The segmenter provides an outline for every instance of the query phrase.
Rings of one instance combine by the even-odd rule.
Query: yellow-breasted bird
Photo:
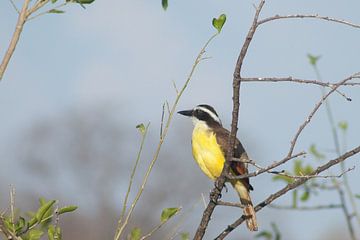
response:
[[[201,169],[210,179],[214,180],[220,176],[226,159],[226,154],[229,147],[229,138],[230,132],[222,126],[221,120],[213,107],[205,104],[201,104],[190,110],[180,111],[178,113],[192,118],[194,126],[192,137],[192,152],[195,160]],[[247,226],[250,231],[257,231],[258,229],[255,212],[253,206],[250,196],[249,191],[254,189],[249,182],[249,178],[243,178],[245,179],[234,180],[230,180],[232,185],[238,193],[241,202],[244,206],[243,211],[245,216],[247,216],[246,222]],[[246,174],[248,174],[247,163],[239,161],[231,161],[231,174],[236,176]],[[236,140],[233,157],[242,160],[249,160],[247,153],[238,139]]]

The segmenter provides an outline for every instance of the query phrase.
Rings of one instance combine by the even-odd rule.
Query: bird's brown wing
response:
[[[220,145],[225,156],[226,157],[228,146],[229,148],[229,138],[230,132],[222,127],[218,127],[216,130],[216,138],[219,145]],[[247,174],[248,173],[247,164],[242,162],[236,161],[232,161],[230,166],[231,166],[232,173],[236,176],[241,175]],[[238,139],[236,139],[236,140],[233,157],[235,158],[239,158],[241,160],[249,160],[249,158],[244,148]],[[248,190],[253,190],[253,188],[250,184],[249,182],[249,178],[243,178],[245,179],[241,179],[241,181]]]

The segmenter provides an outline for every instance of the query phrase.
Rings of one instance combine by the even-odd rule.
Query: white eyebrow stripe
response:
[[[200,110],[205,112],[209,114],[212,119],[213,119],[221,125],[222,125],[220,118],[213,112],[208,109],[204,107],[200,107],[198,106],[193,110]]]

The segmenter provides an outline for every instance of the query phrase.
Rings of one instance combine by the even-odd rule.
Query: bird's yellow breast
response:
[[[223,152],[217,142],[215,134],[205,124],[201,123],[197,123],[193,131],[192,138],[192,150],[193,156],[195,160],[198,164],[201,169],[207,176],[213,180],[220,176],[224,165],[225,159]]]

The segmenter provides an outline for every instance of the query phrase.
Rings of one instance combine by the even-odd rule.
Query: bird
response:
[[[211,179],[215,181],[221,174],[229,147],[229,138],[230,132],[222,126],[221,120],[213,107],[206,104],[200,104],[193,108],[193,109],[180,111],[177,113],[191,118],[194,126],[192,134],[192,153],[195,160],[204,174]],[[250,192],[253,188],[249,181],[249,178],[244,178],[242,179],[230,179],[229,181],[238,194],[241,203],[244,205],[243,212],[246,217],[246,222],[247,228],[251,231],[257,231],[258,227],[254,207],[250,196]],[[234,158],[240,159],[240,161],[231,161],[230,172],[233,176],[240,176],[248,173],[247,164],[249,158],[241,142],[236,138],[233,157]]]

